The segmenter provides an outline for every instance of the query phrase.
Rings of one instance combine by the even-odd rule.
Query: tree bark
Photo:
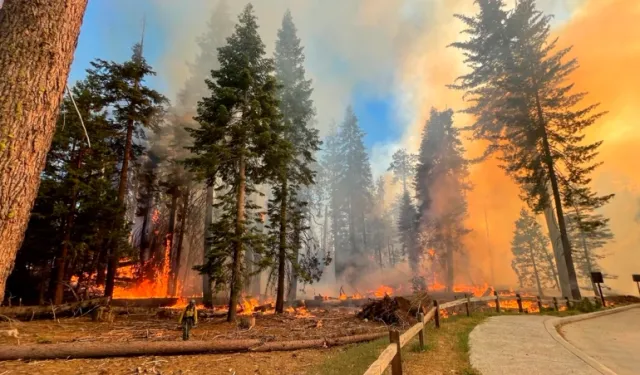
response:
[[[539,125],[539,129],[542,136],[544,158],[551,185],[560,234],[564,258],[566,265],[569,284],[572,299],[576,300],[580,300],[581,296],[571,250],[571,245],[569,240],[563,211],[561,198],[553,159],[546,129],[546,123],[538,94],[536,93],[536,103]]]
[[[563,256],[563,250],[557,225],[554,212],[551,206],[549,206],[544,209],[544,214],[546,222],[553,253],[553,257],[555,260],[555,266],[554,273],[557,277],[558,288],[561,292],[563,296],[569,296],[570,292],[566,266]]]
[[[185,188],[182,201],[183,205],[182,207],[180,229],[179,235],[174,258],[171,269],[172,274],[170,296],[176,296],[176,294],[181,292],[178,287],[178,277],[181,264],[182,251],[187,218],[188,209],[190,202],[190,188]]]
[[[127,124],[127,129],[125,145],[118,189],[118,201],[123,211],[124,216],[125,197],[128,179],[128,167],[132,149],[132,141],[134,126],[133,120],[129,120]],[[106,280],[105,291],[104,295],[107,297],[112,297],[115,284],[115,277],[119,262],[119,250],[118,245],[112,242],[110,243],[109,256]]]
[[[536,279],[536,283],[538,291],[538,295],[542,297],[544,295],[540,280],[539,274],[536,261],[535,260],[533,246],[529,241],[529,252],[531,261],[533,266],[535,279]]]
[[[40,174],[44,166],[55,129],[56,117],[67,80],[86,6],[88,0],[6,0],[0,12],[0,94],[0,302],[4,299],[6,281],[13,268],[16,255],[21,245],[40,183]]]
[[[279,241],[278,266],[278,270],[277,291],[275,312],[281,315],[284,311],[285,277],[285,267],[287,246],[286,242],[287,212],[288,194],[288,183],[286,173],[284,173],[284,177],[281,182],[282,184],[282,190],[280,198],[281,199],[280,206]]]
[[[212,235],[211,230],[213,215],[213,210],[214,190],[213,183],[207,186],[205,209],[205,219],[203,257],[203,264],[206,264],[207,260],[207,255],[211,248],[211,239]],[[202,274],[203,280],[203,304],[207,307],[212,307],[212,291],[210,274]]]
[[[237,314],[237,306],[240,293],[242,289],[243,277],[242,273],[243,251],[244,222],[245,220],[245,200],[246,178],[246,171],[245,156],[241,154],[238,163],[239,181],[237,191],[235,237],[235,247],[233,257],[230,298],[229,301],[227,321],[234,322]]]

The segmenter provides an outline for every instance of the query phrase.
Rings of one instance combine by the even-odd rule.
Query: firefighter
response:
[[[197,308],[194,300],[190,300],[189,304],[187,305],[185,309],[180,315],[179,322],[182,326],[183,332],[183,340],[189,340],[190,329],[197,325]]]

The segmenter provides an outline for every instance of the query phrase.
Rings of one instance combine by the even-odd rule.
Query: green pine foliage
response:
[[[258,206],[247,197],[256,191],[256,186],[275,174],[273,168],[265,167],[265,162],[273,162],[263,158],[269,150],[273,156],[292,148],[290,143],[280,137],[283,132],[283,126],[279,112],[278,85],[274,74],[274,61],[266,57],[265,46],[258,32],[257,20],[252,7],[249,3],[240,15],[233,35],[227,39],[227,45],[218,49],[220,69],[212,71],[212,77],[206,81],[211,94],[199,103],[197,120],[201,126],[196,129],[188,129],[193,138],[193,145],[190,149],[194,156],[187,160],[187,165],[197,173],[204,175],[210,184],[217,180],[222,184],[217,189],[219,193],[215,205],[221,213],[214,222],[212,232],[212,246],[207,255],[208,262],[201,267],[201,271],[214,275],[230,275],[222,277],[231,286],[228,320],[234,322],[244,277],[243,271],[245,249],[249,248],[258,253],[264,252],[264,237],[257,229],[259,219]]]
[[[550,207],[552,200],[556,211],[573,298],[580,297],[564,215],[563,203],[572,199],[573,192],[588,189],[589,175],[599,164],[595,160],[600,142],[588,143],[584,141],[584,131],[604,114],[597,111],[597,105],[584,105],[585,92],[575,92],[569,78],[578,66],[577,59],[569,58],[570,48],[558,48],[557,40],[550,37],[550,17],[537,10],[535,0],[518,0],[514,8],[508,11],[502,0],[478,0],[479,12],[473,16],[457,15],[468,26],[464,33],[468,40],[451,45],[464,52],[470,73],[460,77],[453,87],[465,91],[469,106],[465,111],[474,116],[475,122],[469,128],[474,138],[490,141],[487,154],[497,151],[506,171],[521,187],[524,199],[536,213]]]
[[[272,192],[268,212],[272,222],[269,226],[269,234],[274,238],[272,250],[264,260],[274,262],[273,267],[277,269],[276,312],[280,313],[284,311],[286,268],[290,265],[289,297],[294,299],[297,288],[297,281],[311,282],[319,277],[319,267],[314,270],[301,267],[304,234],[310,230],[308,201],[305,197],[307,188],[314,183],[315,173],[310,166],[315,161],[314,154],[321,147],[318,132],[312,125],[315,111],[311,97],[312,93],[311,81],[306,79],[304,65],[304,50],[297,35],[297,30],[290,12],[285,13],[279,32],[275,50],[275,75],[279,85],[277,94],[281,116],[282,128],[265,156],[267,167],[274,174],[270,177]],[[309,258],[306,266],[320,265],[320,261]],[[304,254],[311,256],[311,251]]]
[[[358,119],[350,105],[346,111],[344,119],[337,131],[327,142],[328,154],[334,164],[331,164],[333,178],[331,192],[332,215],[334,228],[335,270],[337,278],[346,277],[346,282],[353,283],[361,272],[369,266],[366,261],[368,255],[371,238],[368,228],[372,205],[373,179],[368,155],[365,148],[363,139],[365,135],[358,123]]]

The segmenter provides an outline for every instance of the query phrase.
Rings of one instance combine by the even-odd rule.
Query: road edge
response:
[[[545,328],[552,338],[572,353],[599,372],[604,375],[618,375],[618,374],[573,345],[566,340],[559,332],[560,327],[564,325],[576,322],[595,318],[629,310],[635,308],[640,308],[640,304],[632,304],[630,305],[624,306],[591,313],[575,315],[567,317],[550,319],[544,321]]]

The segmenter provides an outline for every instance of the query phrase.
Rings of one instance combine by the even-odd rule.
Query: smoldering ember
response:
[[[0,337],[0,374],[62,373],[129,374],[383,374],[488,374],[497,373],[472,360],[485,350],[481,327],[504,324],[515,314],[523,323],[503,335],[514,338],[506,347],[528,357],[551,323],[534,315],[561,317],[618,308],[640,302],[640,260],[635,249],[640,241],[640,181],[632,160],[640,159],[639,132],[635,125],[639,77],[631,68],[640,58],[635,1],[437,0],[208,1],[170,2],[160,1],[0,0]],[[593,32],[604,24],[611,26],[605,34]]]

